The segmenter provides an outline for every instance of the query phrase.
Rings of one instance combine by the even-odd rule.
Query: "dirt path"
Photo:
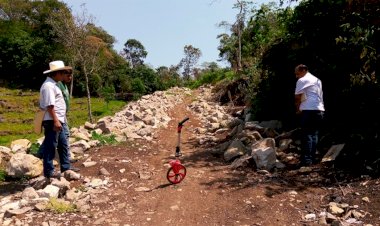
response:
[[[280,185],[269,189],[263,176],[258,175],[254,176],[252,171],[233,171],[220,158],[214,157],[197,144],[193,138],[194,129],[202,126],[197,116],[186,109],[192,98],[188,98],[185,102],[179,105],[169,113],[172,119],[168,127],[160,130],[154,142],[129,143],[114,147],[105,147],[94,151],[92,159],[101,162],[100,166],[106,168],[111,173],[109,189],[99,194],[91,209],[91,213],[86,220],[81,217],[73,219],[73,223],[88,225],[98,224],[103,225],[111,224],[120,225],[166,225],[170,224],[179,225],[291,225],[295,218],[301,218],[296,208],[288,208],[286,202],[288,195],[282,193],[287,190]],[[187,176],[179,185],[170,185],[166,178],[169,160],[173,158],[177,138],[176,129],[177,123],[187,116],[191,118],[185,125],[182,132],[182,144],[181,148],[183,153],[181,160],[187,169]],[[87,168],[82,170],[83,176],[94,176],[100,167],[96,166],[92,169]],[[150,179],[140,179],[139,174],[151,174]],[[268,192],[279,193],[275,199],[268,197]],[[146,187],[150,191],[135,191]],[[124,173],[120,173],[119,169],[126,169]]]
[[[83,168],[78,161],[75,165],[81,169],[81,174],[86,177],[97,177],[108,181],[107,188],[94,190],[89,197],[90,203],[87,211],[73,214],[63,214],[59,215],[47,212],[43,216],[36,218],[34,222],[46,222],[50,220],[59,225],[166,225],[264,225],[316,225],[315,221],[308,222],[302,219],[306,214],[320,212],[333,198],[332,194],[340,189],[329,190],[317,183],[302,183],[302,175],[286,178],[280,174],[262,175],[249,168],[241,170],[233,170],[218,157],[214,157],[206,151],[205,147],[198,145],[194,137],[194,130],[198,127],[202,127],[201,123],[195,114],[187,109],[193,97],[189,97],[182,103],[168,113],[172,119],[167,128],[161,128],[152,142],[138,140],[120,145],[97,148],[89,151],[90,158],[100,164],[87,168]],[[187,116],[191,118],[183,128],[181,149],[183,153],[181,160],[187,169],[187,176],[179,185],[170,185],[166,178],[169,160],[173,158],[177,136],[176,131],[177,123]],[[359,198],[352,197],[350,205],[358,204],[372,214],[370,220],[374,225],[379,225],[380,219],[379,213],[374,213],[368,204],[363,204]],[[373,203],[379,210],[380,198],[376,199],[376,188],[369,196]],[[110,174],[109,176],[99,176],[99,168],[105,168]],[[79,191],[81,184],[76,184]]]

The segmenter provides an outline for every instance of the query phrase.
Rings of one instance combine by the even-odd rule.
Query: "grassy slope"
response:
[[[33,134],[33,122],[34,114],[38,108],[38,103],[39,93],[34,91],[22,90],[13,90],[0,87],[0,146],[9,146],[12,140],[24,138],[31,140],[33,142],[42,135]],[[77,127],[84,124],[88,118],[87,107],[87,98],[73,98],[71,102],[70,112],[68,118],[70,128],[71,127]],[[107,115],[111,115],[120,110],[125,106],[126,102],[120,101],[112,101],[107,105],[103,99],[99,98],[91,98],[93,118],[95,123],[100,118]]]

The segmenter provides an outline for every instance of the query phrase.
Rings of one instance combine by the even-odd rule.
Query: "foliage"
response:
[[[287,31],[286,28],[286,22],[290,18],[292,14],[292,10],[288,8],[286,9],[279,8],[274,2],[267,4],[262,4],[259,9],[253,8],[251,11],[251,15],[244,31],[243,32],[243,40],[242,55],[244,59],[242,63],[244,68],[257,67],[260,62],[264,53],[275,43],[281,38],[285,36]]]
[[[215,84],[220,81],[223,80],[230,80],[230,81],[236,76],[234,72],[229,70],[223,69],[218,69],[216,70],[208,70],[201,72],[201,73],[198,79],[194,80],[190,83],[187,85],[191,88],[194,89],[199,87],[205,84]]]
[[[98,140],[99,141],[101,145],[112,145],[118,143],[116,139],[115,140],[115,136],[114,134],[108,135],[97,134],[94,130],[92,133],[92,139]]]
[[[196,48],[191,45],[186,45],[184,48],[184,58],[182,58],[179,64],[183,69],[183,77],[185,81],[191,80],[190,79],[192,74],[193,76],[194,74],[194,67],[197,63],[202,54],[200,50],[201,49]]]
[[[100,97],[102,97],[105,101],[107,103],[107,107],[108,109],[108,105],[111,100],[115,99],[115,90],[114,86],[106,86],[101,88],[100,88],[98,92],[100,93]]]
[[[164,90],[168,89],[168,88],[176,86],[180,86],[181,84],[180,74],[178,73],[178,69],[180,69],[176,66],[172,66],[168,68],[168,67],[163,66],[156,69],[157,73],[158,81],[160,82],[160,86],[159,89]]]
[[[105,93],[100,90],[114,87],[114,95],[118,97],[139,96],[182,84],[182,80],[178,73],[179,68],[175,66],[170,67],[168,73],[160,74],[144,64],[144,60],[148,53],[140,42],[135,39],[130,39],[126,42],[124,51],[120,54],[112,49],[115,41],[114,37],[108,34],[105,30],[94,23],[94,17],[88,13],[83,5],[82,11],[74,14],[66,4],[57,0],[41,1],[7,0],[1,0],[0,31],[0,86],[18,88],[30,88],[38,91],[45,78],[41,73],[48,68],[48,63],[53,60],[59,59],[74,68],[73,80],[70,86],[70,95],[79,97],[86,96],[87,100],[89,121],[92,117],[91,96],[97,96]],[[132,83],[139,85],[135,89]]]
[[[146,91],[143,81],[142,82],[141,78],[134,78],[131,83],[132,85],[132,92],[137,95],[140,96],[147,92]]]
[[[53,212],[62,214],[63,213],[67,213],[76,212],[77,210],[76,205],[72,204],[67,201],[54,198],[50,198],[48,203],[47,204],[46,208],[51,211]]]
[[[50,15],[55,13],[57,9],[64,8],[64,4],[56,0],[43,1],[4,0],[0,2],[0,9],[2,9],[2,17],[0,17],[0,60],[1,64],[0,71],[0,79],[7,85],[13,87],[33,87],[39,84],[42,79],[40,75],[47,59],[52,58],[53,53],[61,51],[60,44],[53,41],[54,35],[50,32],[51,28],[47,23],[47,19]]]
[[[257,67],[265,51],[279,38],[281,38],[285,35],[286,31],[285,23],[292,13],[292,9],[285,9],[279,8],[274,2],[267,4],[263,4],[257,9],[255,4],[249,12],[247,7],[251,5],[244,2],[240,2],[242,4],[235,6],[241,9],[237,17],[237,21],[231,25],[226,22],[219,23],[219,26],[226,26],[230,28],[231,34],[221,34],[217,37],[220,39],[220,44],[218,48],[220,57],[224,60],[228,61],[233,69],[237,71],[245,70],[251,67]]]
[[[372,107],[380,104],[379,76],[376,76],[375,70],[378,65],[379,49],[378,41],[380,32],[380,24],[377,16],[380,5],[380,1],[347,1],[307,0],[297,2],[296,7],[278,7],[273,3],[262,5],[258,8],[252,7],[251,11],[245,15],[248,20],[244,21],[244,27],[241,39],[242,71],[238,76],[248,77],[248,87],[245,91],[248,98],[253,105],[256,120],[277,119],[284,120],[286,126],[296,126],[293,107],[295,79],[293,72],[296,65],[302,63],[308,65],[311,72],[322,80],[323,84],[325,105],[330,126],[345,128],[349,125],[350,130],[363,128],[367,128],[371,131],[378,131],[380,123],[377,116],[380,112]],[[231,34],[220,34],[219,56],[230,63],[232,68],[238,68],[238,30],[229,25]],[[347,113],[347,106],[355,106],[351,110]]]
[[[5,181],[7,176],[6,171],[5,169],[1,168],[0,169],[0,182],[1,182]]]
[[[40,144],[38,143],[32,143],[30,148],[28,154],[35,155],[38,153],[40,146]]]
[[[375,67],[377,59],[376,46],[376,33],[379,33],[379,24],[373,17],[380,6],[380,2],[375,1],[367,3],[355,1],[351,4],[347,1],[302,1],[293,11],[293,16],[286,18],[286,34],[263,53],[263,69],[270,72],[269,76],[261,82],[258,98],[262,98],[261,103],[272,103],[261,105],[260,115],[264,115],[283,119],[292,120],[295,79],[293,73],[295,65],[302,63],[308,65],[311,72],[323,81],[325,107],[328,113],[329,125],[336,127],[345,128],[349,120],[351,128],[367,125],[376,126],[378,111],[372,108],[379,102],[379,87],[375,73]],[[344,109],[348,106],[357,106],[348,112]],[[284,109],[279,115],[279,108]],[[366,120],[352,120],[361,118]]]
[[[159,89],[160,87],[159,81],[156,72],[152,69],[144,65],[141,65],[129,70],[129,75],[132,79],[132,91],[141,94],[146,95],[144,94],[152,93]],[[134,86],[136,85],[137,87]]]
[[[123,52],[124,50],[123,54],[127,60],[130,64],[132,68],[137,67],[135,66],[143,65],[144,61],[148,53],[147,52],[145,49],[145,48],[138,40],[134,39],[129,39],[124,45]]]

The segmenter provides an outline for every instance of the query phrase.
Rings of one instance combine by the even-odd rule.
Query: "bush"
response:
[[[221,70],[207,71],[203,72],[198,79],[191,82],[186,85],[193,89],[200,87],[201,85],[208,84],[214,84],[224,79],[229,80],[233,79],[235,77],[235,73],[232,71],[227,70],[223,69],[219,69]]]
[[[57,198],[51,198],[49,201],[49,202],[46,207],[48,209],[56,213],[66,213],[75,212],[76,210],[76,206],[73,204],[66,201],[55,199]]]
[[[5,180],[7,175],[5,169],[1,168],[0,169],[0,182],[6,181]]]
[[[139,78],[134,78],[132,81],[132,91],[135,93],[141,94],[145,94],[146,93],[146,89],[144,84],[142,80]]]
[[[32,144],[29,150],[29,154],[34,155],[36,155],[37,154],[40,147],[40,144],[36,143],[32,143]]]
[[[115,135],[113,134],[109,135],[105,135],[97,134],[97,133],[93,131],[92,134],[92,139],[94,139],[100,141],[101,146],[102,145],[109,144],[113,145],[111,144],[116,144],[117,142],[116,138],[115,140]]]

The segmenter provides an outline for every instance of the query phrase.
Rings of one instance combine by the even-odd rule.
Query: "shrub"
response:
[[[102,145],[109,144],[113,145],[111,144],[116,144],[117,142],[116,138],[115,140],[115,136],[114,134],[108,135],[97,134],[97,133],[93,131],[92,134],[92,139],[94,139],[100,141],[101,146]]]
[[[49,210],[56,213],[66,213],[75,212],[76,210],[76,206],[73,204],[66,201],[61,200],[54,198],[50,198],[50,199],[46,207]]]
[[[1,168],[0,169],[0,182],[6,181],[5,180],[7,175],[5,169]]]

